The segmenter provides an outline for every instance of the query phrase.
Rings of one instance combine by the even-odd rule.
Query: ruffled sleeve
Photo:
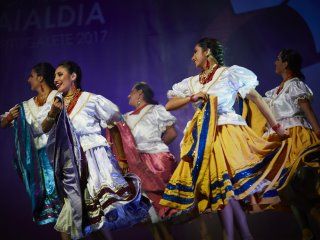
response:
[[[290,83],[288,92],[295,105],[298,106],[298,101],[301,99],[306,99],[310,101],[311,101],[313,97],[313,93],[311,89],[302,81],[300,80],[296,80],[298,81],[293,81]]]
[[[257,79],[257,76],[251,71],[243,67],[242,67],[235,65],[228,69],[228,77],[230,85],[234,88],[234,90],[239,92],[242,98],[245,98],[246,96],[250,91],[251,90],[256,88],[256,87],[259,83]]]
[[[166,110],[164,106],[160,105],[155,105],[153,112],[154,115],[157,121],[159,128],[161,132],[164,132],[168,126],[172,126],[176,121],[176,119],[170,112]]]
[[[96,116],[100,121],[100,123],[101,127],[106,128],[108,123],[116,120],[118,119],[115,118],[120,117],[119,108],[112,102],[104,97],[100,95],[94,95],[95,108],[96,112]]]
[[[263,97],[264,101],[267,102],[268,105],[271,100],[273,96],[275,91],[276,91],[277,88],[273,88],[275,89],[272,89],[268,91],[265,93],[265,97]]]
[[[190,78],[187,78],[178,83],[174,84],[172,87],[172,89],[167,92],[167,96],[170,100],[170,98],[179,97],[187,97],[192,95],[192,93],[189,86],[189,81],[190,81],[192,77],[188,77]]]

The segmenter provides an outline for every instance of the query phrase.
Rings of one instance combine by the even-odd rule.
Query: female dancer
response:
[[[159,204],[163,191],[171,176],[176,166],[174,156],[169,151],[168,145],[176,138],[177,134],[174,125],[176,119],[163,106],[158,104],[153,98],[153,90],[145,83],[141,82],[134,85],[128,97],[129,99],[129,104],[136,109],[124,115],[124,118],[130,129],[133,135],[141,161],[145,163],[149,171],[152,175],[149,180],[142,182],[142,189],[152,201],[152,203],[156,211],[161,214],[164,207]],[[153,185],[153,179],[157,178],[163,183],[162,186]],[[139,176],[144,174],[144,172],[134,172]]]
[[[289,155],[289,160],[285,164],[278,182],[278,189],[283,190],[281,196],[290,206],[302,230],[303,240],[313,239],[314,235],[311,230],[307,215],[309,211],[320,223],[320,213],[313,207],[312,202],[308,197],[317,195],[319,200],[319,192],[315,195],[317,183],[319,187],[319,178],[317,174],[312,177],[307,177],[303,171],[313,165],[314,172],[319,172],[319,164],[308,162],[305,156],[309,154],[320,154],[320,127],[310,103],[313,95],[312,90],[304,83],[304,76],[301,72],[302,59],[299,53],[290,49],[282,49],[275,62],[275,72],[283,78],[281,84],[273,89],[266,92],[266,100],[278,122],[289,131],[289,135],[292,140],[292,148]],[[273,129],[269,128],[265,135],[266,139],[275,139]],[[297,185],[300,177],[306,178],[309,182],[304,182],[303,189]],[[312,193],[303,192],[301,191],[310,189]],[[310,176],[313,172],[307,172]],[[300,174],[296,173],[300,170]]]
[[[282,136],[285,136],[285,131],[275,120],[266,104],[261,97],[254,89],[258,84],[257,77],[249,70],[235,65],[228,68],[224,66],[222,45],[216,39],[204,38],[196,44],[192,59],[197,67],[202,70],[201,74],[186,79],[174,85],[168,93],[169,100],[166,106],[167,110],[176,110],[189,103],[197,103],[198,109],[193,118],[187,125],[181,147],[181,156],[182,160],[175,171],[166,189],[160,204],[169,207],[184,210],[189,210],[196,205],[200,212],[219,210],[226,239],[233,239],[233,214],[236,219],[243,239],[252,239],[243,210],[237,200],[245,199],[255,192],[265,192],[260,197],[260,204],[271,204],[273,191],[264,190],[267,183],[266,179],[279,155],[286,153],[286,146],[278,143],[270,143],[258,137],[247,125],[244,119],[235,113],[233,107],[238,93],[243,97],[251,98],[257,105],[275,131]],[[274,151],[279,147],[279,151]]]
[[[80,86],[81,76],[81,70],[77,63],[66,61],[58,65],[55,74],[55,85],[63,97],[55,100],[48,115],[41,125],[46,133],[51,130],[48,153],[55,161],[55,174],[58,190],[64,198],[65,203],[55,227],[59,231],[65,233],[65,239],[71,238],[75,239],[80,238],[87,234],[104,226],[109,230],[129,226],[142,220],[148,215],[149,204],[141,199],[139,179],[133,175],[122,176],[105,138],[101,134],[101,127],[106,127],[108,123],[119,120],[120,116],[117,106],[102,96],[82,91]]]
[[[124,118],[129,127],[134,138],[140,161],[144,168],[132,166],[137,162],[128,161],[129,171],[134,173],[139,176],[142,181],[142,189],[147,196],[151,201],[157,215],[151,213],[151,219],[153,223],[157,223],[153,227],[155,239],[173,239],[164,223],[158,223],[158,217],[164,214],[166,208],[159,203],[166,185],[168,182],[176,166],[175,158],[169,151],[168,145],[176,138],[177,134],[174,125],[176,120],[163,106],[158,104],[153,98],[154,94],[151,88],[145,82],[141,82],[134,85],[129,95],[129,104],[136,109],[124,115]]]
[[[44,134],[41,127],[41,123],[49,111],[56,92],[54,84],[54,69],[52,65],[48,63],[38,63],[32,69],[28,81],[32,91],[38,92],[36,96],[12,108],[1,121],[1,127],[6,127],[14,123],[14,127],[16,150],[15,166],[19,175],[22,179],[26,188],[28,194],[31,200],[33,216],[34,221],[40,225],[55,222],[61,209],[55,186],[53,170],[53,167],[46,153],[46,147],[48,135]]]

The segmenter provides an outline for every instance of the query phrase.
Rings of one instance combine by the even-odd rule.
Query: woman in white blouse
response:
[[[298,221],[303,233],[303,239],[313,239],[313,235],[308,222],[307,212],[312,208],[306,199],[306,195],[294,191],[295,187],[290,183],[294,178],[295,174],[301,166],[308,166],[304,162],[302,153],[306,154],[309,151],[319,153],[320,126],[314,113],[310,103],[312,99],[313,94],[311,90],[304,81],[304,77],[301,71],[302,58],[296,51],[289,49],[283,49],[278,56],[275,62],[275,72],[282,77],[282,81],[280,85],[266,92],[265,99],[269,105],[276,119],[284,128],[288,129],[290,138],[292,139],[292,150],[290,151],[289,160],[285,164],[278,182],[278,186],[279,190],[283,190],[283,199],[286,199]],[[268,139],[274,139],[274,131],[270,127],[265,134]],[[320,220],[320,213],[313,209],[311,211],[312,215]],[[314,185],[316,184],[308,183],[305,185]]]
[[[142,182],[142,190],[151,201],[153,207],[149,212],[152,223],[158,223],[152,226],[153,234],[155,239],[173,239],[167,227],[159,221],[159,217],[163,216],[168,209],[159,203],[165,188],[176,166],[175,158],[170,152],[168,146],[177,136],[176,130],[174,126],[176,119],[173,115],[166,110],[164,106],[160,105],[153,99],[154,94],[149,85],[143,82],[140,82],[134,85],[128,97],[130,105],[136,109],[125,114],[124,118],[131,131],[138,154],[137,155],[139,163],[135,161],[128,161],[128,170],[139,176]]]
[[[253,239],[248,228],[245,215],[237,200],[249,198],[253,193],[265,189],[267,182],[265,178],[272,164],[277,160],[277,156],[272,154],[280,145],[276,143],[270,143],[258,137],[247,125],[245,120],[233,110],[238,92],[243,98],[248,97],[254,101],[278,134],[285,137],[285,131],[276,121],[267,105],[255,90],[258,83],[256,75],[248,69],[237,66],[225,67],[223,61],[223,52],[222,45],[216,39],[204,38],[196,44],[192,59],[197,67],[203,71],[198,75],[189,77],[173,85],[172,90],[168,91],[168,102],[165,109],[172,110],[178,109],[187,104],[194,103],[200,107],[186,129],[184,146],[192,145],[189,151],[182,159],[169,182],[160,204],[185,211],[191,210],[194,206],[201,212],[218,210],[223,224],[225,236],[229,240],[234,238],[233,229],[233,215],[237,221],[241,235],[243,239]],[[273,202],[266,200],[271,196],[276,197],[275,193],[268,189],[270,194],[261,195],[260,203],[268,204]],[[194,124],[194,128],[188,128]]]
[[[1,126],[6,127],[10,125],[14,125],[14,133],[16,150],[16,157],[14,163],[18,173],[23,181],[31,201],[33,218],[36,223],[40,225],[56,222],[61,209],[60,202],[56,190],[52,163],[49,159],[46,152],[46,147],[48,139],[48,135],[43,132],[41,127],[41,123],[49,111],[56,92],[54,84],[54,67],[49,63],[43,62],[35,65],[32,69],[27,82],[31,85],[31,90],[37,92],[37,96],[31,98],[12,108],[1,120]]]
[[[132,225],[148,217],[149,205],[143,202],[140,193],[140,180],[133,174],[123,177],[116,161],[105,138],[101,133],[102,128],[106,127],[108,123],[119,120],[121,116],[117,106],[102,96],[80,90],[81,70],[77,63],[66,61],[59,64],[55,72],[55,84],[58,90],[62,95],[63,100],[56,98],[46,118],[42,124],[44,131],[49,131],[55,146],[53,151],[48,149],[49,154],[54,158],[57,187],[64,197],[64,205],[55,227],[59,231],[64,233],[64,239],[78,239],[93,231],[98,230],[104,227],[110,230]],[[70,140],[66,142],[61,138],[61,134]],[[68,156],[63,155],[71,149]],[[68,131],[63,131],[65,126]]]
[[[151,198],[154,208],[159,215],[163,215],[161,211],[163,211],[164,207],[158,204],[161,198],[165,187],[169,180],[174,170],[176,165],[174,157],[169,150],[168,145],[176,138],[177,134],[174,126],[176,119],[173,115],[166,110],[164,106],[158,104],[153,98],[154,93],[150,87],[145,82],[141,82],[134,85],[128,97],[129,99],[129,105],[133,106],[135,110],[125,114],[124,118],[134,137],[137,149],[142,162],[146,165],[151,174],[149,181],[146,178],[142,183],[142,188],[150,200]],[[162,186],[153,184],[153,179],[157,178],[163,183]],[[141,172],[136,172],[138,176],[145,173]]]

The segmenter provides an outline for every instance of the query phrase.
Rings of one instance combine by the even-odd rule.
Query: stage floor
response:
[[[256,240],[300,240],[301,238],[299,227],[293,218],[290,212],[279,212],[269,211],[266,212],[248,215],[248,221],[253,235]],[[175,240],[200,240],[222,239],[222,235],[220,223],[217,214],[206,214],[191,221],[183,224],[172,225],[172,232]],[[129,229],[113,232],[112,237],[113,240],[120,240],[124,239],[129,240],[153,240],[152,236],[147,226],[136,226]],[[320,239],[320,228],[313,223],[313,227],[317,235],[316,239]],[[208,233],[203,237],[200,230],[206,228]],[[236,239],[240,239],[240,238],[236,232]]]
[[[300,231],[298,226],[290,212],[281,212],[270,211],[261,213],[248,215],[248,221],[255,240],[300,240],[301,238]],[[217,214],[206,214],[185,223],[172,225],[171,226],[172,233],[175,240],[218,240],[222,239],[222,235],[220,223]],[[14,224],[14,218],[8,221],[6,227],[2,226],[2,239],[19,240],[25,239],[40,240],[56,240],[60,239],[59,233],[54,230],[52,225],[38,226],[31,221],[31,218],[17,218]],[[110,240],[153,240],[149,224],[141,224],[130,228],[116,231],[112,231]],[[320,227],[313,224],[313,227],[316,232],[317,239],[320,240]],[[236,240],[240,239],[239,235],[236,232]],[[91,239],[89,236],[85,239]],[[12,224],[8,223],[12,220]]]

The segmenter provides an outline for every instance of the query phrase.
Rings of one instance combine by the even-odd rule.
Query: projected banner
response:
[[[314,11],[320,7],[318,1],[282,1],[277,0],[269,1],[174,1],[147,0],[143,1],[108,1],[98,0],[90,1],[60,0],[52,1],[41,1],[9,1],[1,4],[0,19],[0,70],[2,74],[0,85],[0,111],[4,111],[15,104],[33,96],[26,82],[30,69],[37,62],[48,61],[55,65],[63,60],[70,59],[79,63],[83,71],[83,86],[85,90],[102,94],[118,104],[122,112],[128,111],[127,95],[136,81],[147,81],[154,89],[158,100],[164,104],[166,100],[166,92],[176,82],[197,72],[191,59],[195,42],[205,35],[220,39],[225,45],[227,65],[242,65],[254,71],[258,76],[260,83],[258,90],[262,93],[278,84],[279,78],[274,72],[274,61],[280,49],[285,47],[297,49],[304,56],[304,65],[308,84],[314,89],[318,88],[316,80],[320,70],[318,49],[319,44],[320,28],[317,28],[320,15]],[[186,114],[191,114],[189,110],[183,110],[174,114],[181,114],[180,125],[182,130]]]

